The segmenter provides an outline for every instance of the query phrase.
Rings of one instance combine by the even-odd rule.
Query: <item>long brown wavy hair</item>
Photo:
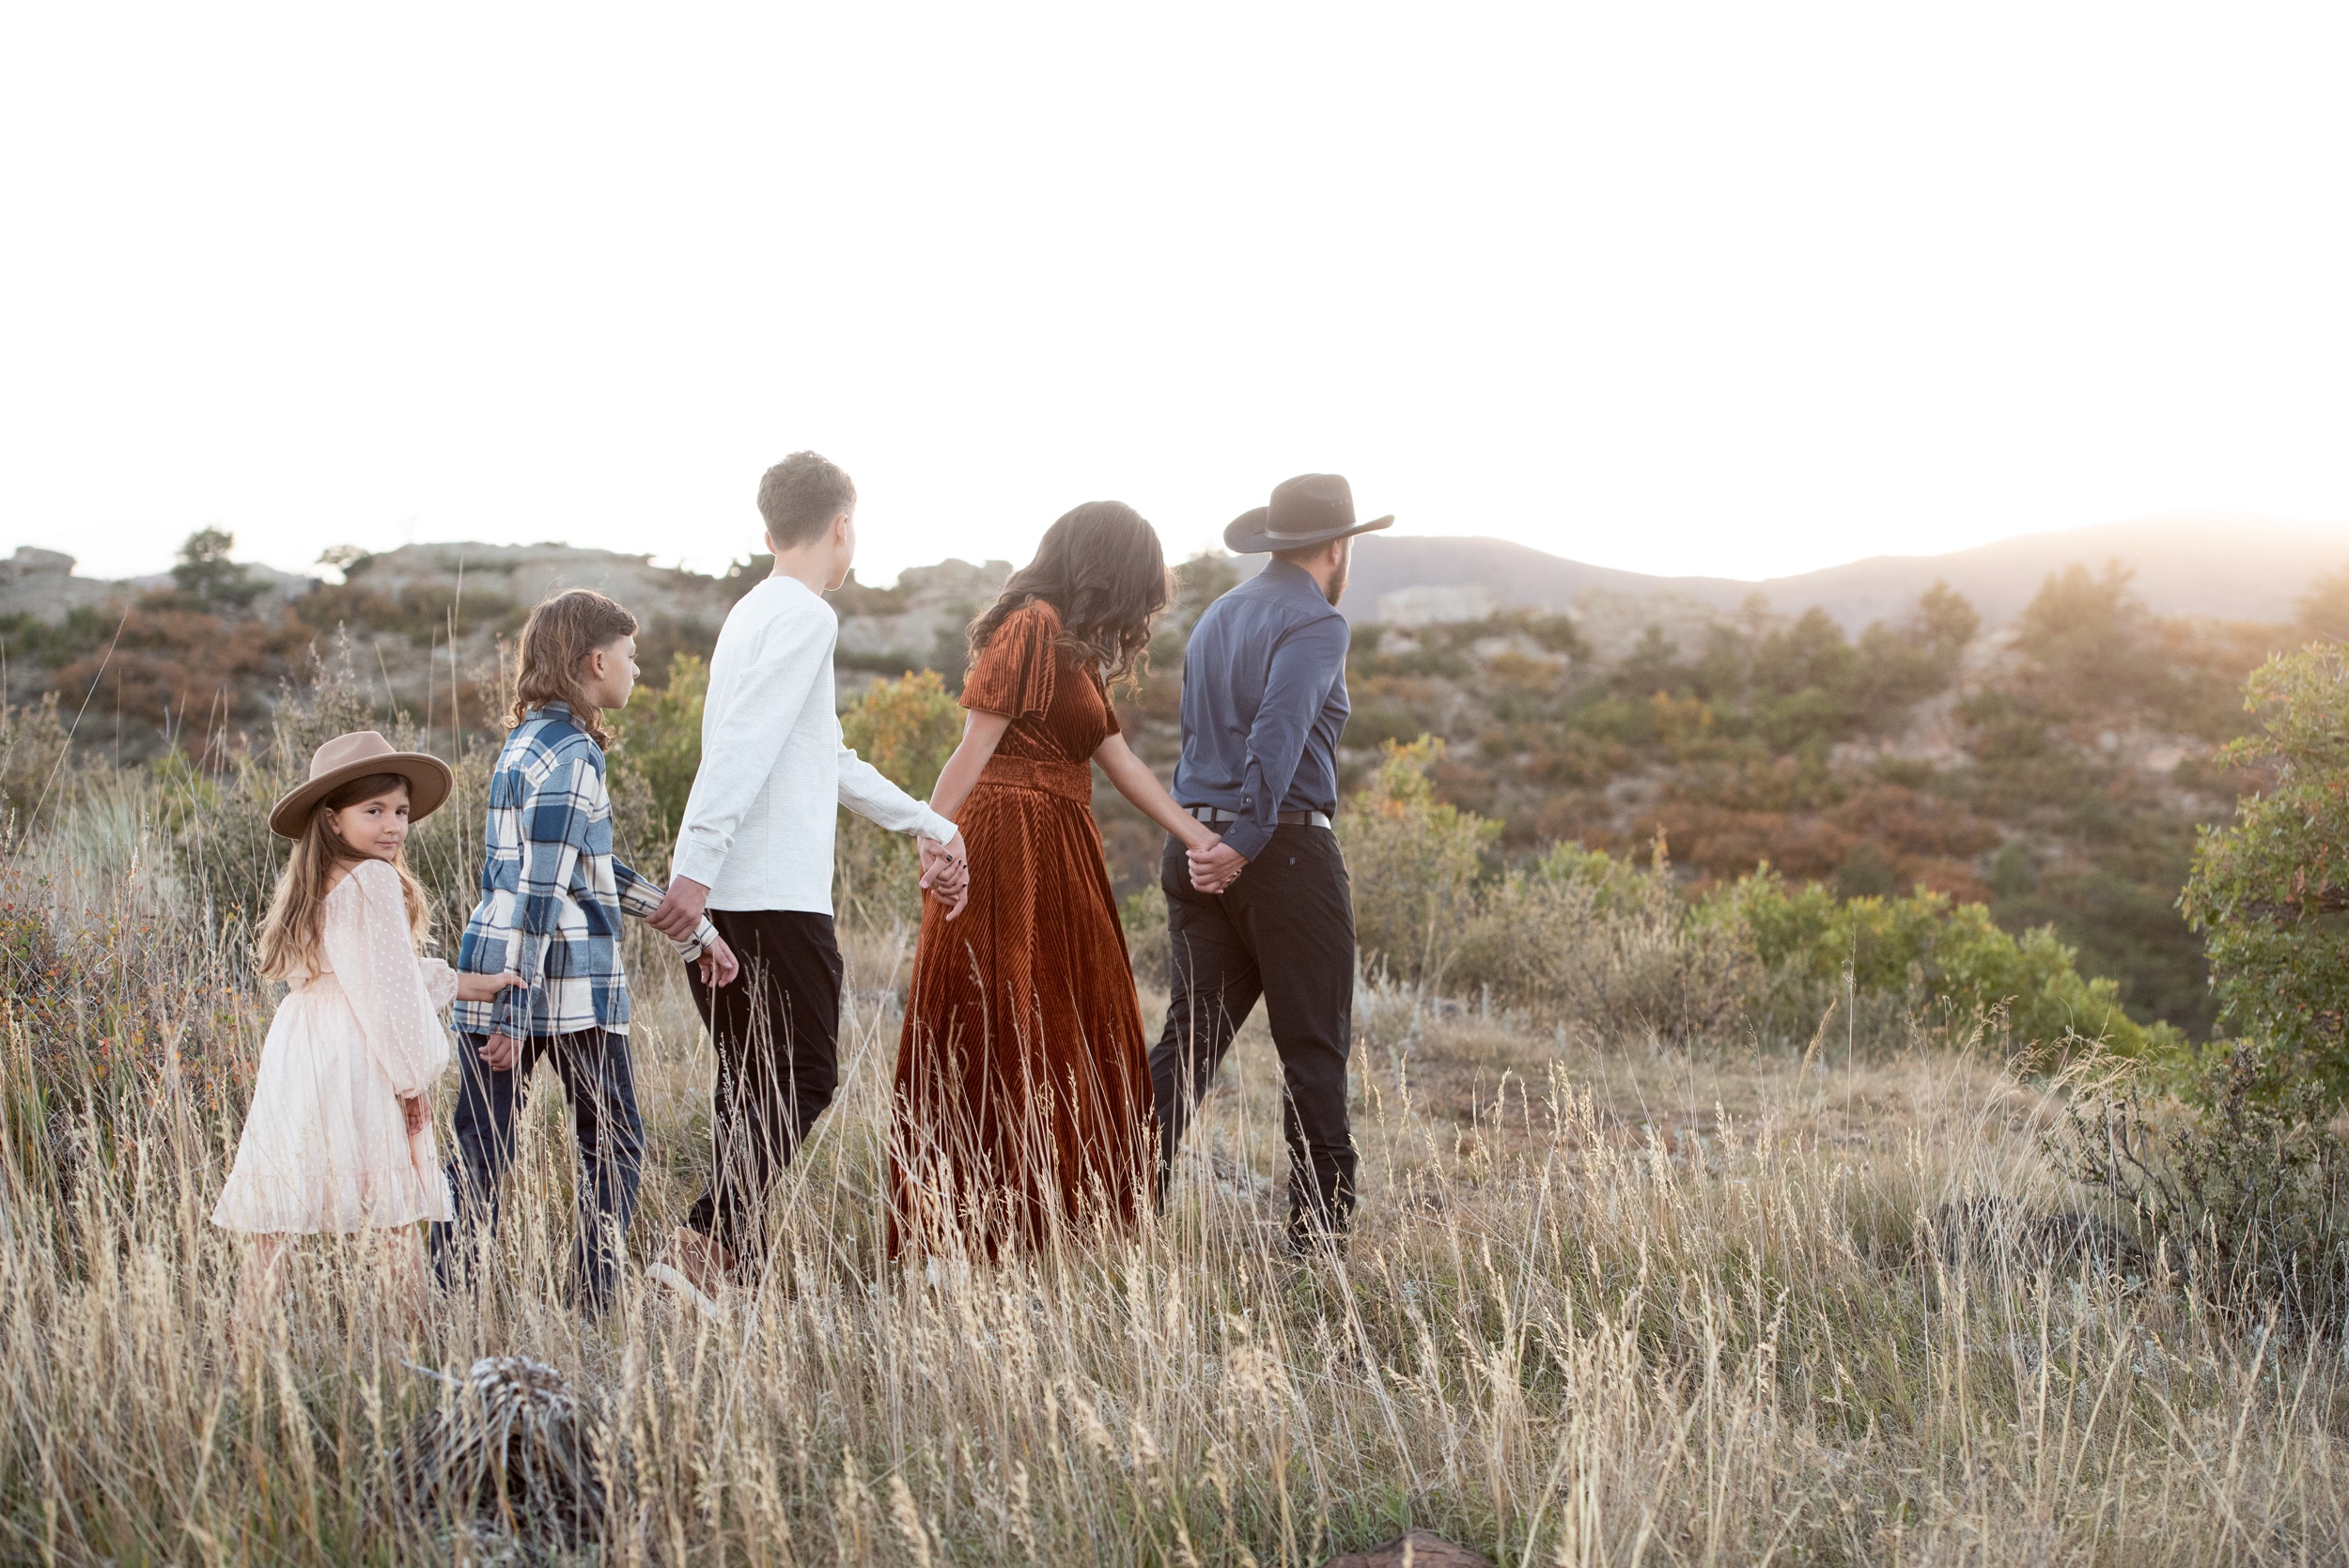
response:
[[[258,969],[262,978],[278,982],[306,979],[317,973],[322,912],[334,870],[339,865],[354,866],[371,857],[349,845],[327,826],[331,813],[397,788],[408,788],[408,779],[395,772],[363,776],[346,783],[325,796],[313,810],[279,879],[255,944]],[[403,851],[390,862],[400,877],[412,937],[421,946],[428,932],[428,907],[425,891],[406,864]]]
[[[1058,519],[1046,533],[1030,563],[1011,575],[997,600],[971,623],[968,635],[970,654],[974,662],[1010,614],[1033,601],[1048,602],[1057,613],[1063,627],[1058,643],[1081,667],[1097,671],[1108,684],[1138,683],[1146,670],[1146,656],[1153,627],[1171,600],[1171,581],[1156,532],[1133,508],[1118,501],[1081,504]]]
[[[574,589],[548,598],[532,610],[520,636],[515,694],[507,715],[509,728],[521,724],[531,711],[556,701],[568,705],[574,720],[599,747],[609,749],[612,740],[600,723],[600,710],[585,702],[580,686],[587,655],[638,630],[636,616],[609,597],[588,589]]]

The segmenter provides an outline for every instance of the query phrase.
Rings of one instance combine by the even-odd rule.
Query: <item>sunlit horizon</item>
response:
[[[2177,511],[2347,525],[2349,213],[2313,194],[2342,187],[2349,105],[2332,82],[2349,15],[2314,8],[2201,16],[2117,5],[1909,13],[1859,6],[1429,12],[1314,5],[1147,15],[1050,6],[1006,12],[744,9],[626,22],[564,13],[415,7],[399,23],[300,8],[120,11],[21,7],[0,26],[0,183],[18,240],[0,255],[0,546],[66,550],[96,577],[159,572],[193,529],[226,527],[245,557],[305,571],[327,546],[558,540],[714,569],[756,547],[756,474],[794,448],[823,450],[858,478],[868,581],[945,557],[1018,559],[1067,506],[1109,495],[1133,503],[1186,555],[1292,473],[1335,469],[1405,534],[1498,536],[1595,566],[1751,580]]]

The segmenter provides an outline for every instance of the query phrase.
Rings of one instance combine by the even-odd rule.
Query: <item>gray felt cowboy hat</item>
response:
[[[411,822],[421,820],[445,801],[453,787],[453,772],[443,761],[428,753],[396,751],[380,733],[370,730],[347,734],[321,744],[314,754],[307,781],[280,799],[272,808],[269,819],[272,832],[288,839],[300,839],[313,809],[342,784],[374,774],[398,774],[409,783]]]
[[[1285,480],[1274,489],[1269,505],[1252,509],[1227,525],[1223,541],[1234,553],[1251,553],[1305,548],[1391,526],[1394,518],[1391,515],[1357,524],[1349,484],[1342,475],[1311,474]]]

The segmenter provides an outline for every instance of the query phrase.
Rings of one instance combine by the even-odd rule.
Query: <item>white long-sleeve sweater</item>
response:
[[[703,725],[701,763],[687,802],[672,871],[709,887],[709,908],[831,913],[836,802],[894,831],[915,831],[941,843],[954,838],[954,825],[905,792],[845,745],[835,709],[832,664],[837,615],[819,595],[791,577],[772,577],[754,587],[729,612],[712,654]]]

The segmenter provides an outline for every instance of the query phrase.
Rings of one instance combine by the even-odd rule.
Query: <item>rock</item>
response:
[[[904,568],[894,589],[876,591],[871,597],[879,602],[873,611],[842,614],[837,647],[839,658],[862,668],[895,675],[900,670],[950,663],[958,652],[967,624],[976,613],[993,601],[1012,569],[1008,562],[991,561],[980,567],[953,559],[932,567]]]
[[[415,591],[443,595],[453,593],[461,578],[467,596],[494,596],[521,611],[568,588],[588,587],[616,598],[649,627],[662,619],[716,629],[730,603],[718,579],[693,572],[652,566],[650,557],[557,544],[497,546],[470,543],[412,544],[369,557],[349,568],[351,582],[390,597]]]
[[[1415,1529],[1407,1534],[1360,1553],[1347,1554],[1330,1560],[1325,1568],[1495,1568],[1490,1560],[1476,1551],[1447,1541],[1428,1531]]]
[[[48,625],[58,625],[77,607],[102,604],[121,593],[118,583],[73,575],[74,558],[64,552],[26,546],[18,548],[11,558],[0,561],[0,616],[23,614]]]

